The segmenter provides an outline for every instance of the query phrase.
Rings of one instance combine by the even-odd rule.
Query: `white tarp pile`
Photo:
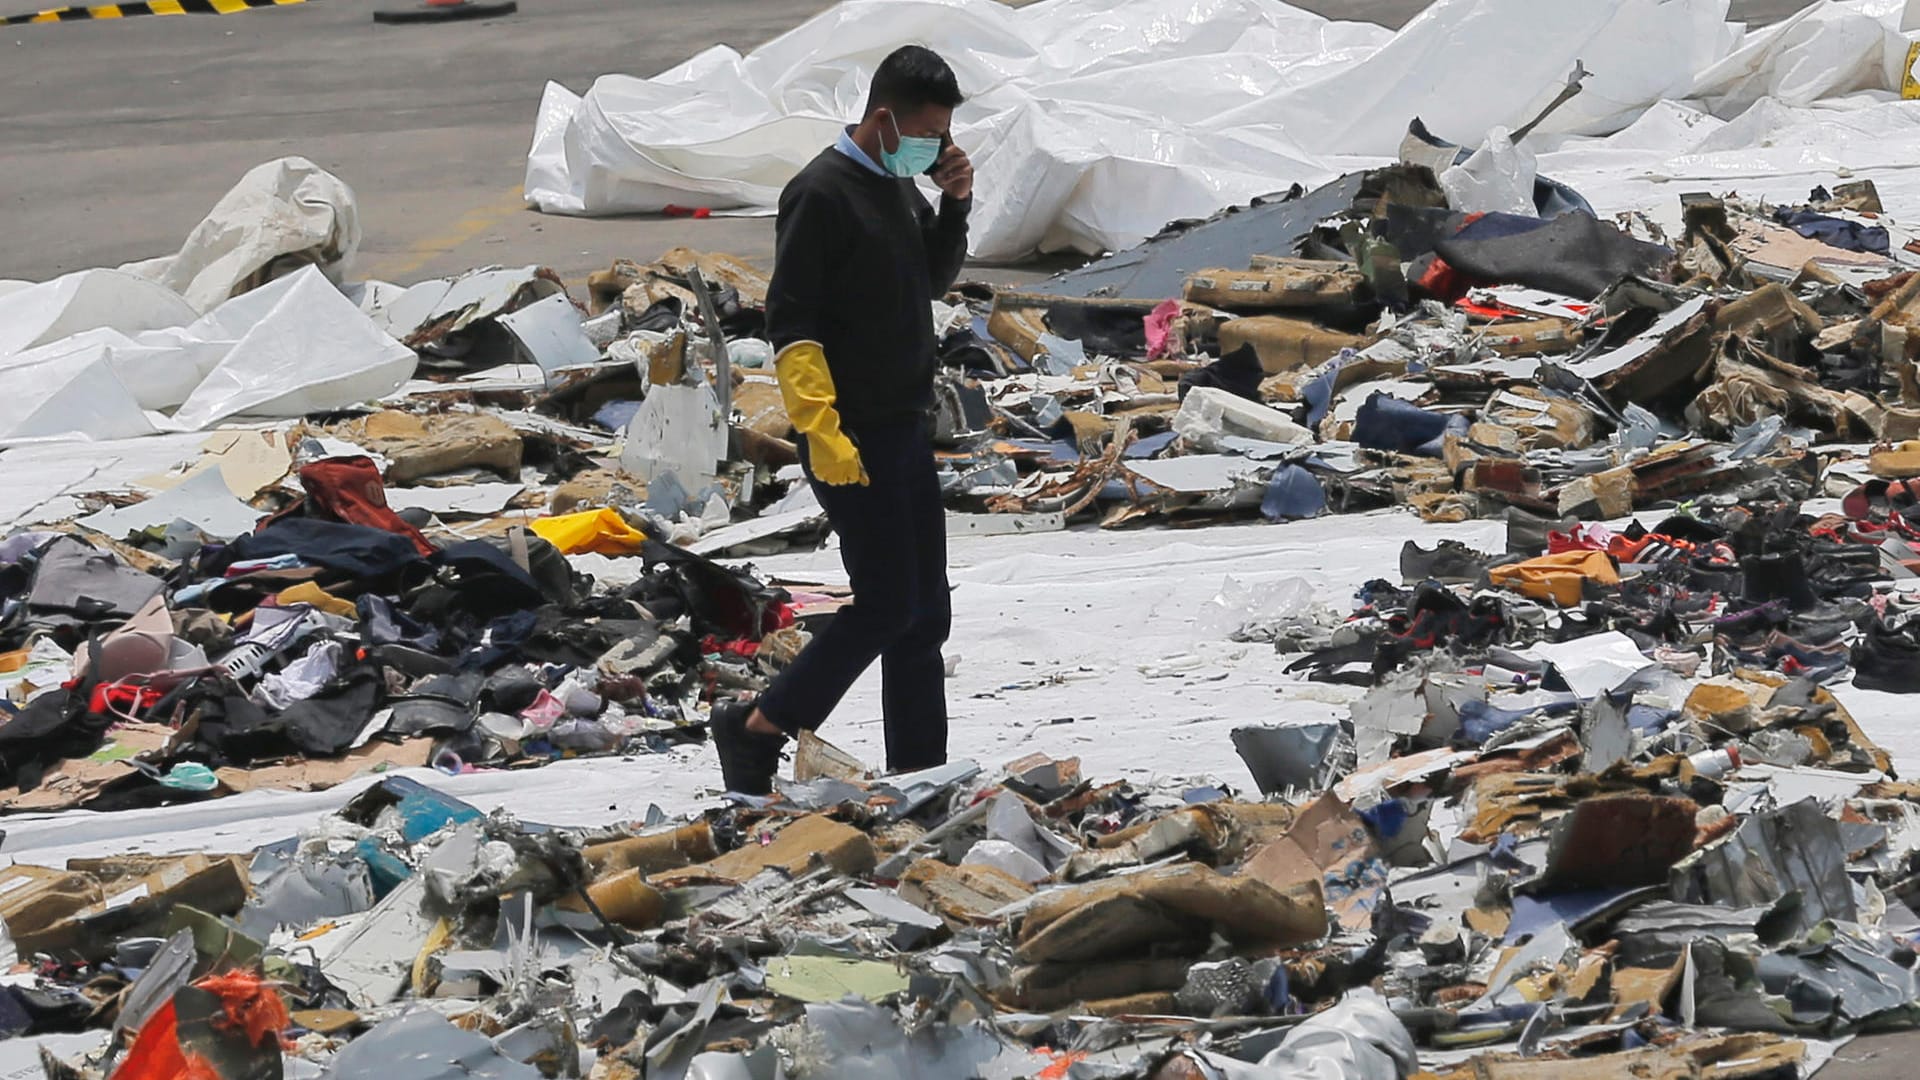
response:
[[[8,390],[0,399],[0,442],[55,438],[116,439],[170,431],[194,431],[233,417],[291,417],[360,403],[393,392],[412,375],[417,357],[373,322],[328,279],[357,245],[359,233],[352,194],[340,181],[300,158],[289,158],[253,169],[216,207],[176,256],[114,270],[89,270],[0,293],[0,377]]]
[[[1593,73],[1584,90],[1528,139],[1543,172],[1576,185],[1603,213],[1668,205],[1672,191],[1648,186],[1662,179],[1739,179],[1751,194],[1805,195],[1809,175],[1830,181],[1844,156],[1852,169],[1909,169],[1920,156],[1920,109],[1898,100],[1920,9],[1916,0],[1827,0],[1778,25],[1753,30],[1727,21],[1728,0],[1622,0],[1618,3],[1540,4],[1525,0],[1439,0],[1397,34],[1366,24],[1330,21],[1274,0],[1051,0],[1014,10],[994,0],[848,0],[746,56],[717,46],[652,79],[605,75],[583,96],[549,83],[534,133],[526,180],[527,201],[547,213],[653,212],[674,203],[720,208],[768,208],[785,181],[859,112],[873,68],[898,44],[920,41],[949,58],[971,100],[957,113],[955,137],[973,153],[979,180],[972,234],[975,257],[1008,260],[1042,250],[1110,251],[1136,243],[1166,224],[1393,156],[1413,116],[1451,141],[1477,146],[1495,127],[1519,128],[1562,90],[1577,60]]]
[[[246,173],[189,235],[178,253],[121,267],[176,291],[199,311],[207,311],[224,301],[304,264],[317,265],[336,283],[360,244],[361,234],[354,192],[341,180],[303,157],[287,157],[264,163]]]

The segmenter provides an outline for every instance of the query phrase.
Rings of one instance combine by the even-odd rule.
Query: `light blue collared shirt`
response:
[[[835,144],[837,150],[875,174],[887,176],[888,172],[871,158],[852,138],[853,125],[850,125],[843,129]]]

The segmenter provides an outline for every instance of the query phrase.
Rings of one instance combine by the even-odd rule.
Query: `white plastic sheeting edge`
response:
[[[651,79],[604,75],[583,96],[550,83],[539,112],[526,175],[527,201],[548,213],[655,212],[671,202],[719,208],[772,206],[780,187],[860,111],[866,82],[882,57],[902,42],[922,42],[950,59],[970,100],[956,113],[955,138],[973,154],[979,176],[970,243],[975,257],[997,261],[1060,248],[1094,253],[1133,245],[1174,221],[1391,157],[1415,115],[1446,139],[1477,146],[1494,127],[1519,128],[1557,94],[1578,59],[1595,75],[1528,140],[1534,150],[1586,136],[1576,149],[1605,168],[1568,177],[1552,153],[1540,156],[1541,172],[1601,187],[1600,210],[1648,209],[1673,195],[1638,183],[1649,168],[1696,151],[1666,111],[1661,132],[1629,130],[1665,101],[1696,101],[1693,111],[1727,122],[1761,109],[1759,121],[1736,125],[1711,150],[1750,154],[1744,176],[1775,176],[1803,197],[1806,176],[1834,177],[1821,155],[1793,157],[1768,138],[1770,124],[1829,122],[1897,100],[1910,30],[1920,29],[1920,4],[1910,0],[1825,0],[1778,26],[1755,31],[1726,20],[1728,0],[1631,0],[1602,4],[1541,4],[1528,0],[1438,0],[1397,34],[1367,24],[1332,22],[1274,0],[1047,0],[1016,11],[993,0],[848,0],[746,56],[719,46]],[[1902,107],[1873,119],[1873,159],[1895,169],[1920,159],[1920,110]]]

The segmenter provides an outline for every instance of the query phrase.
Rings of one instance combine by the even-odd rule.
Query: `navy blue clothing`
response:
[[[930,441],[930,422],[921,418],[908,423],[850,429],[872,483],[831,487],[809,478],[836,534],[855,599],[838,612],[758,701],[761,711],[789,735],[819,728],[853,684],[876,658],[881,661],[887,768],[907,772],[945,763],[948,721],[945,701],[943,648],[951,623],[944,508]],[[806,442],[800,441],[801,457],[806,466]]]

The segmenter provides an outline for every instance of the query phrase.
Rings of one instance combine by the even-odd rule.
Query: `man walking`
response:
[[[854,597],[757,701],[716,706],[711,727],[729,791],[768,794],[785,739],[819,727],[874,659],[881,660],[887,765],[890,772],[928,768],[946,761],[947,723],[941,650],[950,630],[944,512],[931,446],[932,388],[936,362],[930,303],[950,289],[964,262],[973,173],[970,160],[949,138],[952,114],[963,98],[947,62],[928,49],[909,45],[887,56],[874,75],[863,119],[799,173],[783,191],[778,209],[775,264],[767,300],[767,333],[777,351],[775,367],[808,478],[838,537]],[[936,212],[917,191],[914,178],[927,173],[943,193]]]

